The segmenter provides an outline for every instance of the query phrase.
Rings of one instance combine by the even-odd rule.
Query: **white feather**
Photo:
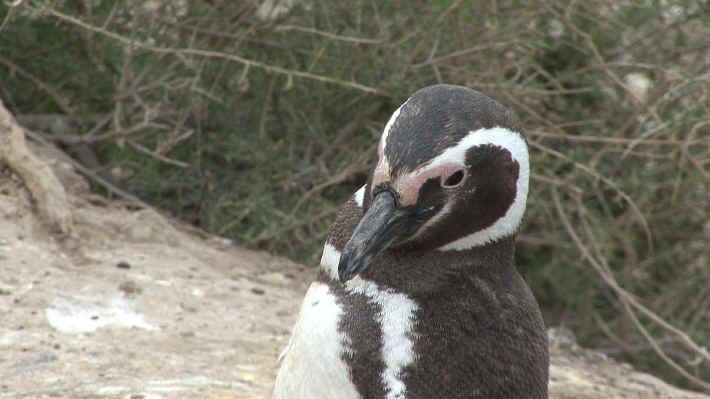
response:
[[[364,197],[365,191],[365,185],[364,185],[359,189],[357,190],[353,196],[353,198],[358,207],[362,208],[363,206]]]
[[[406,104],[408,100],[407,100],[396,110],[393,113],[388,121],[385,126],[382,134],[381,139],[382,152],[384,153],[385,147],[386,149],[387,139],[390,131],[392,127],[398,118],[402,108]]]
[[[325,271],[329,275],[332,280],[339,280],[338,271],[338,266],[341,254],[335,247],[328,242],[326,242],[324,246],[323,252],[320,263],[321,270]]]
[[[350,342],[348,338],[338,330],[342,309],[327,285],[319,282],[314,282],[310,286],[302,304],[298,321],[293,330],[289,343],[282,356],[281,365],[276,378],[272,399],[321,399],[326,398],[349,399],[361,399],[350,377],[350,373],[346,363],[342,359],[343,352],[349,351]]]
[[[367,296],[370,302],[378,305],[381,311],[374,317],[383,333],[383,342],[382,355],[386,366],[381,376],[382,381],[388,390],[387,399],[397,399],[404,398],[406,388],[401,379],[402,370],[414,361],[413,339],[414,314],[418,308],[417,304],[404,294],[395,292],[390,289],[381,288],[375,283],[356,276],[345,284],[346,291],[350,294],[361,294]],[[325,243],[321,266],[334,280],[338,279],[337,268],[341,254],[332,244]]]
[[[390,170],[389,160],[388,159],[385,152],[385,149],[387,145],[387,140],[391,129],[394,124],[398,118],[400,114],[401,110],[407,102],[407,100],[396,110],[395,110],[386,124],[380,139],[380,142],[378,152],[381,157],[378,167],[382,169],[382,171],[388,175]]]
[[[378,314],[374,316],[383,334],[383,343],[382,354],[385,364],[385,368],[381,376],[382,381],[387,389],[387,399],[403,399],[406,392],[406,387],[401,379],[402,370],[414,361],[412,334],[414,319],[414,314],[418,307],[415,302],[405,295],[391,290],[378,287],[376,283],[368,281],[356,276],[345,284],[346,291],[350,294],[361,294],[367,296],[370,302],[378,305],[381,310]],[[320,267],[334,280],[339,280],[337,270],[341,254],[331,243],[325,242]],[[354,194],[353,198],[357,205],[361,207],[364,195],[365,185]],[[351,350],[346,337],[339,337],[341,344],[340,352]],[[301,314],[297,326],[303,326],[314,321],[304,319],[304,311],[302,306]],[[315,329],[323,328],[316,324],[310,324],[310,328]],[[304,308],[311,291],[310,289],[303,304]],[[329,397],[340,399],[340,396],[330,395]],[[296,334],[294,329],[293,341]],[[333,334],[339,334],[336,330]]]
[[[406,399],[406,387],[402,379],[402,370],[414,361],[413,338],[414,314],[418,308],[417,304],[406,295],[392,290],[379,288],[374,282],[364,280],[357,276],[346,283],[346,290],[351,293],[357,293],[366,295],[371,303],[379,304],[381,310],[376,319],[383,335],[383,343],[382,354],[385,364],[385,368],[381,376],[382,381],[387,389],[387,399]]]

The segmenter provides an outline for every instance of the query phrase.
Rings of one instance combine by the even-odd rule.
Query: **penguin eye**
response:
[[[444,188],[452,188],[460,185],[464,180],[466,176],[465,169],[458,169],[450,175],[443,181],[442,186]]]

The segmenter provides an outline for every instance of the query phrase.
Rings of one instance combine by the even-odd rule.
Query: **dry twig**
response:
[[[594,257],[576,232],[563,208],[556,188],[551,187],[552,198],[559,217],[566,231],[584,258],[595,270],[610,288],[614,290],[622,304],[636,326],[656,352],[670,365],[683,376],[694,383],[706,389],[710,389],[710,384],[694,376],[671,359],[665,353],[635,315],[633,308],[641,312],[661,327],[677,336],[683,344],[705,360],[710,362],[710,355],[705,347],[698,344],[684,332],[669,323],[645,306],[634,296],[619,285],[610,269],[604,263],[604,259]],[[577,198],[579,214],[583,220],[583,207]]]
[[[387,96],[387,94],[381,90],[374,88],[352,81],[348,81],[291,69],[276,66],[234,55],[215,51],[186,48],[172,48],[155,46],[144,42],[129,38],[107,30],[102,27],[95,26],[61,12],[53,8],[49,8],[45,11],[60,20],[79,26],[90,31],[104,35],[120,42],[130,47],[135,47],[156,53],[162,53],[171,54],[179,57],[190,55],[201,57],[224,59],[242,64],[251,67],[259,68],[269,72],[280,74],[289,77],[293,76],[341,86],[381,96]]]

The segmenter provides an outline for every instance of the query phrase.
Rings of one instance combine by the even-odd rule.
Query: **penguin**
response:
[[[515,237],[526,207],[529,178],[528,150],[523,130],[514,114],[496,101],[468,87],[441,84],[424,88],[413,93],[391,116],[382,133],[367,181],[339,210],[329,230],[316,280],[311,284],[302,303],[290,340],[280,357],[280,366],[273,389],[272,399],[422,399],[437,398],[536,399],[547,398],[549,361],[547,337],[539,306],[514,264]]]

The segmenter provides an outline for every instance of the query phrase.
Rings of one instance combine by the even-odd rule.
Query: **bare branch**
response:
[[[313,34],[325,37],[329,39],[346,42],[360,44],[380,44],[385,42],[385,39],[369,39],[359,38],[348,36],[344,36],[335,34],[328,32],[322,31],[312,28],[305,27],[292,25],[281,25],[276,27],[276,32],[289,31],[295,31]]]
[[[170,48],[154,46],[134,39],[128,38],[100,27],[92,25],[51,8],[45,10],[51,15],[61,20],[81,27],[88,30],[104,35],[127,45],[158,53],[165,53],[180,56],[191,55],[203,57],[223,59],[239,63],[246,66],[258,68],[271,72],[287,76],[288,77],[293,76],[341,86],[381,96],[389,96],[385,92],[353,81],[346,81],[329,77],[296,70],[279,67],[241,57],[236,55],[213,51],[185,48]]]

